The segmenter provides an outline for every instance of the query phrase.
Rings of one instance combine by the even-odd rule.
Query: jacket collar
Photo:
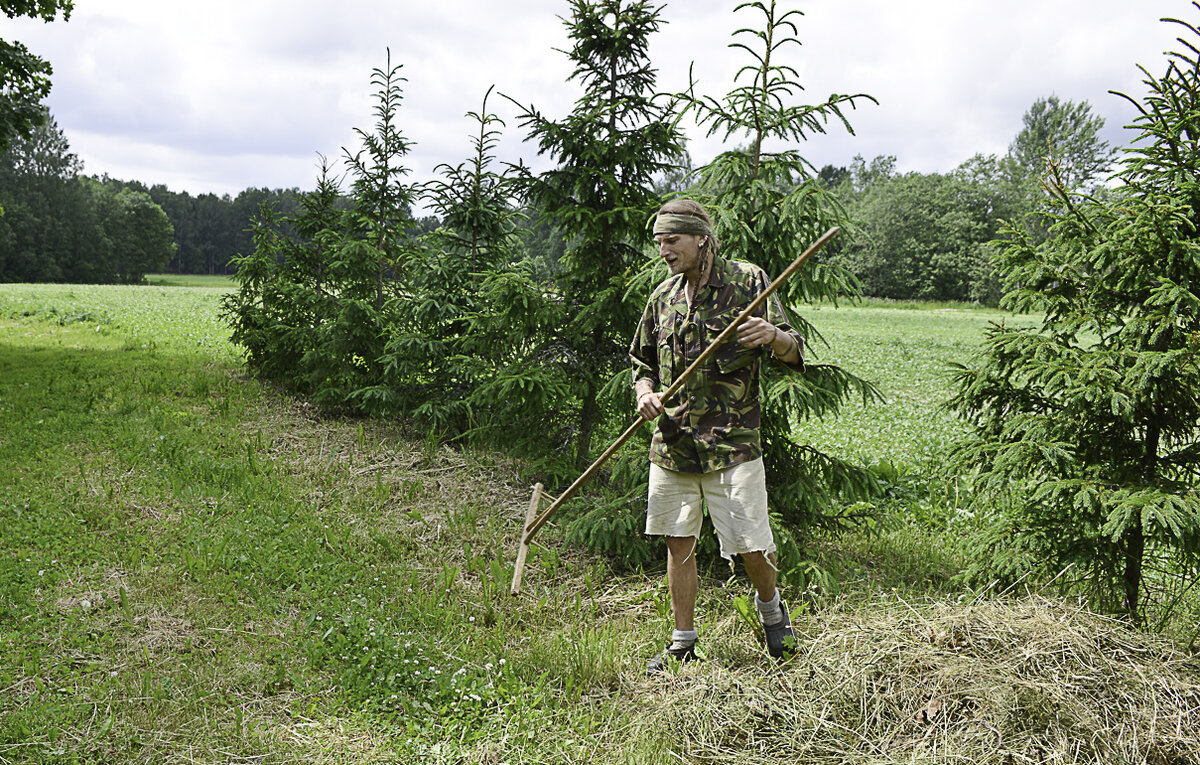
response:
[[[718,289],[725,286],[727,274],[727,261],[718,255],[714,255],[712,266],[707,280],[704,286],[710,287],[714,289]]]
[[[728,261],[718,255],[715,255],[706,280],[698,287],[698,291],[702,291],[706,288],[717,290],[727,285]],[[686,276],[679,274],[671,278],[676,281],[671,290],[674,300],[686,300]]]

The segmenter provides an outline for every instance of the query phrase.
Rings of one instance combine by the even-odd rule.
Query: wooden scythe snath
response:
[[[538,514],[543,496],[543,488],[540,483],[535,486],[528,510],[514,570],[511,592],[514,596],[520,594],[524,567],[531,541],[536,533],[561,506],[575,495],[578,491],[602,466],[647,420],[640,415],[578,478],[543,511]],[[762,307],[769,296],[800,269],[805,262],[841,230],[836,226],[829,229],[794,261],[732,321],[701,354],[673,383],[662,395],[663,406],[681,389],[690,376],[706,362],[721,345],[733,338],[738,326]]]

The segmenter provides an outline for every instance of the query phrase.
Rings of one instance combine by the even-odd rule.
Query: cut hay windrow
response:
[[[1063,602],[1038,598],[1013,602],[998,601],[966,604],[916,604],[882,600],[860,607],[847,603],[797,621],[801,653],[785,667],[752,674],[714,660],[688,669],[648,701],[647,724],[661,736],[664,719],[681,761],[736,763],[871,763],[894,762],[1049,763],[1143,763],[1161,765],[1200,763],[1200,661],[1168,642]]]

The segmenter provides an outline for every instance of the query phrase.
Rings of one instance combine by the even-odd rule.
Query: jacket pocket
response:
[[[738,343],[735,332],[732,337],[716,351],[714,360],[717,370],[724,375],[732,374],[750,365],[758,358],[759,348],[748,348]],[[739,315],[740,311],[728,311],[705,321],[705,325],[708,343],[714,342],[720,334]]]

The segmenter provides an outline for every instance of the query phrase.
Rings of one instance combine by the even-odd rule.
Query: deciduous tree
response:
[[[175,250],[172,225],[164,212],[145,192],[126,189],[111,194],[113,201],[111,212],[102,216],[102,225],[107,239],[112,245],[111,271],[117,282],[132,284],[141,283],[146,273],[161,271],[169,261]]]
[[[41,102],[50,92],[52,68],[48,62],[33,54],[22,43],[0,40],[0,152],[14,136],[29,137],[34,129],[44,122],[46,114]],[[0,10],[9,18],[24,17],[41,19],[47,22],[53,21],[61,13],[64,20],[68,20],[73,7],[73,0],[4,0],[0,5]]]
[[[978,301],[993,304],[999,300],[998,284],[990,261],[995,250],[990,243],[999,231],[1001,219],[1008,211],[1001,189],[987,180],[980,180],[972,164],[947,174],[893,173],[894,158],[878,158],[868,164],[857,158],[839,191],[852,218],[860,222],[861,235],[843,243],[829,261],[844,266],[855,274],[867,296],[904,300]]]
[[[0,280],[23,281],[64,281],[94,283],[138,283],[148,271],[162,269],[174,250],[171,224],[161,209],[144,192],[114,187],[79,176],[82,166],[53,118],[46,115],[27,137],[14,137],[6,151],[0,152],[0,203],[6,210],[0,217]]]
[[[1008,156],[1015,165],[1017,174],[1035,187],[1040,186],[1039,180],[1046,176],[1048,163],[1055,163],[1060,183],[1069,190],[1087,189],[1102,179],[1112,167],[1116,152],[1100,135],[1105,123],[1104,119],[1093,112],[1091,104],[1086,101],[1080,102],[1064,101],[1055,96],[1035,100],[1023,117],[1023,127],[1010,145]]]

